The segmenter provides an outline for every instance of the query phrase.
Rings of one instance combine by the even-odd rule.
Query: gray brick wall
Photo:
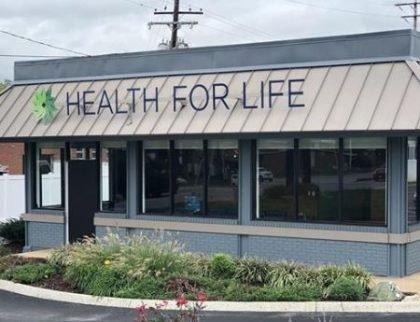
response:
[[[60,246],[64,244],[65,233],[64,230],[64,224],[47,223],[33,222],[28,222],[27,225],[28,229],[27,234],[27,241],[28,245],[25,245],[31,249],[49,248]]]
[[[345,264],[350,261],[358,263],[362,265],[367,269],[375,274],[384,275],[388,275],[388,245],[384,244],[373,244],[354,242],[347,242],[320,240],[289,238],[265,237],[249,236],[246,247],[244,247],[244,254],[248,256],[264,258],[271,260],[283,260],[294,261],[314,265],[331,263],[338,264]]]
[[[407,270],[407,274],[412,274],[420,271],[420,241],[419,241],[408,244],[406,248],[407,264],[406,268]]]
[[[125,228],[112,227],[96,226],[95,229],[95,233],[97,237],[103,237],[109,233],[111,233],[119,235],[121,237],[125,237],[127,234],[127,229]]]
[[[130,233],[134,235],[142,234],[152,238],[160,238],[164,240],[175,240],[183,244],[187,251],[204,253],[208,254],[221,252],[230,254],[237,257],[239,253],[239,238],[237,235],[215,234],[207,233],[185,232],[176,231],[166,232],[158,232],[153,230],[143,229],[133,229]]]

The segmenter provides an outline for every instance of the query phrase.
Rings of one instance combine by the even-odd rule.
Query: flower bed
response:
[[[103,238],[86,239],[82,242],[67,246],[55,251],[46,263],[34,262],[29,263],[24,260],[13,260],[11,256],[0,258],[0,278],[22,283],[72,291],[99,296],[110,296],[124,298],[158,299],[165,300],[183,296],[187,299],[196,299],[198,294],[206,294],[206,299],[211,300],[238,301],[318,301],[327,300],[350,301],[361,301],[367,298],[371,281],[371,275],[358,265],[350,264],[343,266],[328,265],[317,267],[311,267],[287,262],[271,263],[263,260],[251,258],[235,259],[226,254],[218,254],[207,256],[184,252],[182,246],[176,242],[164,242],[141,236],[121,239],[114,235],[109,235]]]

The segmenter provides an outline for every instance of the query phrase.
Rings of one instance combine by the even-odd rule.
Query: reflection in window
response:
[[[413,138],[408,138],[408,146],[407,169],[407,198],[408,216],[408,220],[409,224],[414,224],[419,221],[419,217],[418,196],[418,191],[419,187],[417,185],[418,168],[417,151],[417,139]]]
[[[343,203],[343,220],[353,222],[361,222],[379,224],[385,224],[385,206],[386,174],[386,138],[353,138],[344,140],[344,152]]]
[[[101,149],[101,211],[124,212],[126,211],[126,193],[127,189],[126,172],[126,148],[125,143],[104,143]]]
[[[237,141],[221,140],[210,140],[208,144],[208,199],[207,203],[208,209],[208,215],[215,217],[236,217],[238,210],[238,169],[239,153],[237,143]]]
[[[169,213],[171,210],[170,183],[170,158],[169,141],[146,141],[144,144],[144,167],[143,176],[145,177],[143,190],[145,202],[143,212],[160,213]]]
[[[257,184],[259,192],[259,198],[257,201],[259,204],[259,213],[256,218],[270,220],[286,220],[295,219],[295,207],[293,189],[293,165],[294,145],[293,138],[289,140],[259,140],[257,144],[258,154],[257,165]]]
[[[306,221],[333,221],[338,219],[339,211],[339,177],[338,173],[339,153],[339,143],[337,139],[303,139],[299,141],[299,183],[298,188],[299,194],[299,198],[298,202],[299,206],[298,219]]]
[[[39,208],[64,209],[64,173],[63,175],[64,167],[64,147],[60,144],[51,144],[47,145],[41,144],[37,146],[37,153],[36,158],[37,162],[36,167],[37,181],[36,198],[36,207]]]
[[[203,214],[204,207],[203,200],[204,166],[204,154],[202,141],[186,140],[184,141],[175,141],[174,162],[173,176],[174,180],[174,200],[175,214],[191,214],[198,215]]]

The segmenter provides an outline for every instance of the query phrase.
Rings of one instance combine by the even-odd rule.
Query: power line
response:
[[[69,56],[43,55],[34,55],[16,54],[0,54],[0,57],[4,57],[19,58],[68,58],[73,56]]]
[[[223,23],[227,24],[236,28],[241,28],[241,31],[245,31],[251,34],[258,36],[264,35],[265,37],[274,38],[275,36],[267,32],[256,27],[251,27],[247,25],[238,22],[231,18],[225,17],[222,15],[206,8],[204,8],[210,17]],[[193,5],[193,7],[199,8],[197,6]]]
[[[13,37],[16,38],[34,43],[45,46],[51,48],[59,50],[68,52],[73,54],[85,56],[90,56],[87,54],[83,53],[69,49],[52,45],[48,43],[41,41],[35,40],[25,36],[19,35],[15,33],[10,32],[5,30],[1,30],[0,28],[0,33],[2,33]]]
[[[255,38],[250,38],[250,36],[245,35],[241,35],[237,33],[235,33],[222,29],[217,28],[212,26],[201,23],[200,23],[199,27],[205,27],[211,29],[212,29],[221,33],[222,33],[233,36],[238,38],[245,37],[253,41],[255,41]]]
[[[151,6],[142,2],[131,0],[120,0],[123,1],[133,4],[138,5],[142,7],[151,8],[149,9],[153,9],[155,8]]]
[[[303,2],[296,0],[283,0],[283,1],[295,4],[311,7],[319,9],[335,11],[344,13],[360,15],[371,16],[377,16],[391,18],[397,18],[399,17],[393,15],[387,14],[382,14],[370,12],[366,12],[340,8],[327,6],[323,6],[316,4],[314,4]]]
[[[240,28],[242,32],[244,31],[259,37],[263,34],[267,37],[273,38],[275,36],[263,31],[262,31],[256,28],[250,27],[248,26],[235,21],[229,18],[227,18],[217,13],[206,8],[202,8],[206,11],[206,15],[208,15],[210,19],[211,18],[219,21],[223,23],[231,26],[236,28]],[[140,5],[142,5],[140,3],[134,0],[122,0],[133,4]],[[206,25],[205,27],[211,28],[218,31],[221,31],[221,29],[214,28],[210,26]],[[191,5],[191,7],[193,7],[197,9],[201,9],[201,7],[195,5]],[[166,1],[162,0],[160,0],[161,2],[166,3]],[[146,7],[147,5],[142,4]],[[255,41],[255,37],[253,40]]]

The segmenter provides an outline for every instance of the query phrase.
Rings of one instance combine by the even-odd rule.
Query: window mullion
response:
[[[208,166],[209,166],[208,145],[208,141],[204,139],[203,144],[203,148],[204,156],[203,160],[204,164],[204,170],[203,197],[203,212],[204,216],[208,216],[208,180],[209,171]]]
[[[299,181],[299,164],[300,160],[299,155],[299,139],[294,139],[294,156],[293,165],[294,163],[293,172],[293,188],[294,200],[295,206],[294,204],[295,215],[295,219],[298,220],[299,208],[299,187],[298,189]]]
[[[343,197],[344,193],[343,189],[344,189],[343,181],[344,177],[344,142],[343,138],[339,138],[339,149],[338,172],[339,188],[338,186],[339,194],[338,221],[341,223],[343,220],[343,207],[344,201]]]
[[[171,140],[169,150],[170,148],[170,155],[169,160],[170,164],[169,168],[170,174],[170,204],[171,214],[175,214],[175,200],[174,200],[176,188],[175,190],[176,179],[175,176],[175,168],[174,170],[175,163],[175,147],[174,142],[175,141]]]

